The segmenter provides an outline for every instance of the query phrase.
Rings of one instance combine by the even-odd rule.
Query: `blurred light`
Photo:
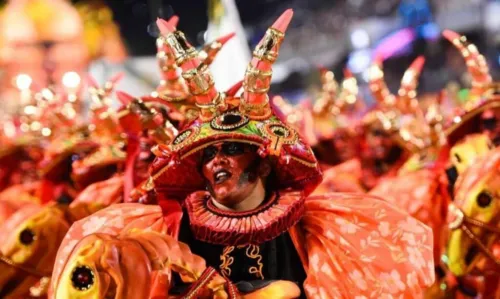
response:
[[[29,130],[29,125],[25,123],[22,123],[20,127],[21,131],[26,132],[30,131]]]
[[[29,106],[24,107],[24,113],[28,115],[32,115],[36,114],[37,110],[38,109],[34,106],[29,105]]]
[[[432,22],[421,26],[421,34],[424,39],[429,39],[434,40],[440,37],[440,30],[437,24]]]
[[[30,76],[26,74],[19,74],[16,78],[16,85],[18,89],[23,90],[29,89],[32,83],[32,80]]]
[[[415,40],[416,36],[414,30],[411,28],[406,28],[398,31],[386,37],[381,41],[377,44],[375,51],[374,56],[381,56],[384,60],[402,51]]]
[[[3,128],[5,136],[9,137],[10,138],[14,137],[16,133],[16,128],[13,122],[8,121],[4,123],[4,127]]]
[[[497,59],[498,64],[500,65],[500,54]]]
[[[72,103],[76,102],[78,98],[76,95],[77,94],[69,94],[68,97],[68,101]]]
[[[364,81],[368,82],[370,78],[370,70],[369,68],[363,71],[361,76]]]
[[[357,7],[359,7],[363,4],[364,0],[349,0],[349,2],[352,6]]]
[[[48,128],[43,128],[41,132],[43,136],[47,137],[51,135],[51,130]]]
[[[360,73],[366,70],[370,65],[371,58],[371,54],[370,50],[360,50],[353,52],[349,57],[349,59],[347,63],[349,69],[354,73]]]
[[[53,94],[51,90],[50,89],[44,88],[41,92],[43,98],[50,101],[51,100],[53,99]]]
[[[35,120],[32,124],[31,122],[31,126],[30,126],[32,131],[37,131],[41,129],[41,125],[40,122],[36,121]]]
[[[365,30],[361,29],[357,29],[352,32],[350,37],[351,41],[352,44],[355,49],[359,49],[368,47],[370,42],[369,36],[368,34]]]
[[[66,72],[63,76],[62,78],[62,82],[65,87],[70,88],[77,88],[80,84],[81,80],[79,75],[75,72]]]

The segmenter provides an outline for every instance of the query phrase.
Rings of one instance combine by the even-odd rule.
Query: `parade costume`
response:
[[[55,94],[46,89],[41,93],[45,95],[43,101],[44,109],[41,118],[44,129],[49,131],[51,136],[38,167],[40,178],[36,194],[40,204],[25,204],[17,210],[2,224],[0,236],[1,244],[0,267],[2,274],[0,278],[1,297],[14,298],[30,296],[38,297],[46,295],[57,248],[72,222],[72,218],[83,213],[71,213],[67,206],[85,189],[89,185],[112,176],[123,162],[125,155],[109,149],[118,145],[120,140],[112,137],[116,128],[114,121],[107,114],[106,100],[114,84],[110,83],[107,91],[95,88],[94,99],[100,104],[92,109],[95,118],[89,125],[83,126],[68,98],[61,94]],[[110,191],[104,195],[111,195]],[[113,171],[107,171],[110,167]]]
[[[443,34],[462,54],[466,62],[467,68],[472,80],[469,95],[464,105],[448,123],[446,133],[449,147],[442,150],[444,154],[448,153],[448,173],[456,173],[460,175],[448,175],[453,201],[448,208],[448,239],[446,247],[447,266],[450,272],[442,281],[446,288],[442,288],[444,295],[451,294],[468,298],[478,296],[486,298],[495,298],[500,296],[499,282],[500,278],[499,258],[497,252],[499,231],[496,210],[495,191],[498,187],[498,150],[495,146],[498,140],[498,99],[496,87],[492,80],[484,57],[480,54],[475,46],[467,42],[466,38],[446,29]]]
[[[34,203],[39,202],[35,195],[39,185],[36,166],[43,154],[44,139],[39,128],[37,129],[39,108],[33,103],[25,103],[23,108],[29,110],[31,108],[35,115],[16,114],[8,118],[3,119],[3,128],[0,139],[0,145],[2,149],[0,152],[0,225],[16,210],[28,201]]]
[[[310,132],[305,136],[314,136],[314,139],[308,141],[322,167],[324,177],[322,182],[315,191],[315,195],[327,192],[364,192],[364,188],[360,183],[362,172],[361,166],[357,152],[359,148],[359,133],[357,129],[360,111],[363,106],[358,95],[357,81],[347,68],[344,72],[344,79],[340,85],[341,89],[338,92],[333,72],[321,69],[322,96],[317,100],[312,108],[311,122],[313,125]],[[307,131],[308,126],[306,121],[305,127]]]
[[[455,278],[447,281],[447,292],[458,292],[472,297],[477,296],[484,298],[498,298],[500,294],[500,255],[498,251],[500,244],[500,223],[498,215],[499,211],[498,197],[496,191],[499,187],[500,148],[496,148],[485,156],[481,157],[462,174],[456,182],[454,202],[449,206],[448,226],[450,234],[446,249],[447,263],[448,267]]]
[[[276,60],[279,48],[292,14],[289,9],[270,28],[255,50],[244,79],[244,94],[240,97],[228,96],[215,90],[208,69],[197,60],[196,51],[186,41],[184,35],[164,22],[158,22],[166,41],[173,51],[191,93],[200,109],[200,117],[184,130],[169,145],[159,145],[153,150],[157,157],[152,164],[150,182],[158,197],[158,205],[120,204],[112,206],[74,224],[60,248],[52,283],[51,298],[79,298],[113,296],[124,298],[166,298],[170,296],[232,298],[243,296],[250,298],[293,298],[301,295],[311,298],[351,298],[357,296],[369,298],[398,297],[418,297],[424,286],[433,282],[432,243],[430,230],[399,210],[393,209],[382,200],[368,196],[340,194],[307,197],[321,180],[321,173],[310,147],[303,142],[296,132],[278,119],[270,108],[267,93],[270,83],[272,63]],[[266,200],[255,209],[239,212],[225,211],[216,205],[211,193],[205,191],[207,164],[199,165],[202,158],[214,163],[221,157],[239,163],[249,163],[244,157],[253,157],[266,162],[273,174],[273,183],[265,186]],[[221,171],[216,180],[235,181]],[[215,259],[221,249],[222,260]],[[244,170],[236,167],[234,173]],[[176,238],[188,244],[178,243]]]
[[[142,187],[147,178],[147,169],[155,156],[149,151],[153,145],[168,143],[177,133],[177,129],[168,121],[175,110],[168,101],[148,96],[138,99],[123,93],[118,93],[118,98],[122,104],[118,111],[111,110],[111,97],[114,87],[122,76],[118,74],[99,87],[93,78],[89,78],[89,92],[91,96],[91,114],[90,123],[75,131],[63,132],[54,140],[45,157],[42,170],[50,180],[45,180],[42,194],[46,196],[51,195],[51,202],[35,210],[26,207],[4,226],[11,228],[0,235],[4,243],[2,247],[3,259],[8,263],[0,265],[7,273],[0,281],[0,286],[11,284],[12,288],[6,288],[3,294],[7,296],[46,294],[48,284],[58,246],[72,223],[115,203],[143,201]],[[35,237],[43,235],[43,239],[24,244],[18,241],[20,235],[26,232],[32,233]],[[204,61],[210,63],[214,58],[220,47],[212,47]],[[170,69],[176,69],[175,61],[170,60],[171,65],[162,64]],[[69,197],[59,195],[69,190],[75,191]],[[220,44],[231,37],[228,36],[215,41]],[[169,86],[163,92],[173,94],[176,89],[168,90]],[[78,149],[82,151],[76,160],[74,154]],[[44,233],[51,230],[58,232],[48,236]],[[32,261],[35,257],[41,260],[38,264]],[[23,252],[22,257],[15,257],[18,252]],[[60,115],[60,110],[53,110]],[[131,192],[138,185],[137,189]]]
[[[308,101],[304,101],[294,107],[284,99],[278,96],[273,97],[273,103],[276,107],[278,115],[298,132],[311,147],[318,161],[323,172],[323,181],[315,190],[314,194],[322,194],[328,192],[365,192],[360,183],[361,171],[361,164],[356,154],[359,144],[357,128],[357,123],[361,109],[363,105],[358,97],[358,89],[356,80],[350,72],[346,69],[340,90],[332,72],[325,69],[320,70],[322,86],[321,95],[312,106]]]
[[[474,46],[465,44],[465,39],[450,31],[446,31],[442,34],[463,52],[473,81],[469,94],[469,98],[464,106],[454,112],[447,120],[439,110],[441,99],[429,107],[424,119],[426,123],[417,122],[416,126],[409,123],[406,128],[402,127],[399,133],[415,150],[414,154],[400,170],[397,177],[383,181],[369,193],[376,195],[384,195],[387,200],[397,205],[432,228],[434,232],[434,257],[436,264],[439,264],[447,242],[446,238],[449,233],[448,222],[448,208],[457,198],[456,190],[461,190],[461,186],[454,186],[457,176],[460,182],[464,173],[474,172],[466,169],[471,167],[480,159],[486,159],[492,155],[493,144],[481,123],[481,112],[490,109],[495,109],[495,98],[484,98],[491,81],[484,59]],[[427,293],[428,298],[434,298],[455,291],[459,283],[447,273],[447,266],[445,262],[438,271],[439,276],[436,285]],[[455,249],[459,245],[455,239]],[[419,113],[416,113],[416,121]]]
[[[414,112],[418,103],[416,99],[416,90],[418,83],[418,79],[425,61],[423,57],[418,57],[404,73],[397,95],[391,94],[384,80],[384,74],[382,68],[382,62],[380,58],[376,58],[370,70],[370,80],[369,84],[372,93],[377,102],[375,106],[364,116],[362,121],[364,134],[361,144],[361,161],[363,172],[362,181],[366,189],[369,190],[376,186],[378,182],[386,178],[395,176],[400,168],[405,163],[409,156],[409,151],[407,147],[407,143],[399,136],[399,130],[401,125],[404,121],[405,116]]]
[[[438,100],[429,106],[425,114],[421,111],[415,111],[414,118],[401,127],[399,134],[412,149],[412,155],[394,177],[384,179],[375,186],[369,193],[373,195],[380,196],[408,212],[413,216],[433,229],[434,237],[434,261],[439,264],[444,242],[442,235],[446,219],[447,207],[451,197],[448,193],[448,183],[445,171],[446,164],[442,162],[444,157],[439,157],[440,150],[446,143],[443,128],[444,119],[440,111],[440,101]],[[418,117],[423,114],[423,118]]]

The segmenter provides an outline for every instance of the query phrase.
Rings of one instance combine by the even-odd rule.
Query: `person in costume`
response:
[[[116,75],[101,87],[89,77],[89,90],[92,100],[88,139],[96,143],[99,147],[71,162],[71,181],[79,193],[74,198],[66,199],[71,202],[48,203],[38,210],[23,210],[24,214],[9,220],[6,224],[10,229],[1,234],[3,259],[10,262],[0,266],[0,271],[7,272],[0,280],[0,286],[11,284],[12,288],[6,288],[3,294],[7,296],[46,294],[48,284],[58,246],[72,223],[112,204],[124,202],[144,202],[142,190],[149,165],[154,157],[150,150],[154,144],[164,144],[172,140],[177,133],[177,129],[169,122],[170,113],[168,101],[152,97],[134,98],[124,93],[116,93],[123,106],[116,112],[110,108],[112,90],[122,75]],[[20,243],[21,236],[30,233],[37,238]],[[215,54],[214,50],[204,62],[210,63]],[[137,186],[136,190],[132,194],[131,189]],[[172,68],[176,68],[174,59]],[[17,257],[21,251],[23,257]],[[165,90],[166,94],[174,91]],[[54,235],[47,235],[52,230]]]
[[[277,59],[279,48],[293,13],[288,9],[276,21],[256,47],[246,73],[241,97],[227,96],[215,89],[208,69],[197,60],[195,49],[189,45],[183,34],[162,21],[158,22],[165,39],[177,58],[192,95],[201,109],[199,118],[184,130],[169,145],[159,145],[153,150],[157,157],[151,167],[150,183],[158,197],[158,205],[120,204],[112,206],[74,224],[60,247],[52,280],[50,298],[74,298],[103,297],[138,298],[203,297],[226,298],[356,298],[419,297],[423,287],[433,282],[432,239],[429,228],[380,199],[364,195],[340,194],[308,197],[322,178],[318,164],[309,146],[303,142],[297,133],[276,117],[271,109],[267,93],[270,84],[272,63]]]
[[[441,150],[447,144],[443,126],[444,120],[440,110],[441,99],[437,99],[434,103],[427,107],[427,111],[415,111],[415,115],[402,126],[399,133],[402,139],[412,148],[412,155],[395,176],[380,181],[368,194],[379,196],[383,196],[385,200],[403,209],[433,229],[434,237],[434,262],[439,265],[444,243],[443,235],[447,209],[450,198],[448,191],[448,183],[445,171],[447,156],[440,156]]]
[[[0,273],[0,297],[13,298],[25,297],[29,295],[38,297],[46,293],[53,263],[58,246],[69,227],[72,218],[83,213],[71,213],[67,205],[83,191],[95,196],[99,193],[88,191],[84,188],[98,181],[106,179],[113,175],[124,161],[124,153],[114,147],[120,146],[121,139],[111,135],[119,136],[116,125],[108,113],[107,98],[112,90],[115,82],[109,82],[108,89],[91,88],[94,102],[92,109],[94,119],[86,126],[78,126],[79,120],[69,100],[61,94],[55,94],[46,89],[42,91],[45,111],[42,115],[44,130],[50,131],[51,135],[38,169],[40,172],[39,183],[34,193],[37,199],[37,204],[23,204],[0,225]],[[120,190],[113,189],[115,185],[98,188],[102,195],[109,197]]]
[[[496,261],[495,254],[495,218],[494,206],[490,191],[495,189],[496,183],[494,170],[498,160],[498,152],[494,140],[499,137],[496,132],[498,128],[495,115],[498,110],[498,98],[495,94],[496,88],[492,81],[484,56],[479,53],[474,45],[468,43],[465,37],[446,29],[442,34],[463,54],[471,80],[471,87],[468,91],[468,97],[462,107],[448,120],[445,132],[447,139],[447,146],[443,147],[441,155],[449,157],[445,164],[448,192],[453,197],[448,209],[446,230],[448,237],[445,254],[446,275],[437,281],[441,286],[435,296],[453,296],[461,298],[474,298],[478,296],[485,298],[496,298],[499,294],[498,284],[499,278],[498,271],[494,269]]]
[[[444,96],[444,91],[439,100],[430,106],[423,119],[428,121],[422,123],[416,113],[415,124],[410,122],[400,130],[400,134],[409,144],[413,144],[415,149],[414,154],[400,170],[397,177],[383,181],[369,192],[374,195],[384,195],[387,200],[407,211],[418,219],[431,227],[434,232],[434,257],[436,264],[440,264],[446,242],[448,206],[454,202],[456,188],[454,188],[455,181],[461,176],[481,158],[491,155],[491,150],[495,148],[487,132],[481,132],[481,111],[487,107],[494,107],[494,100],[491,98],[482,102],[477,100],[472,95],[485,93],[479,90],[478,78],[488,78],[487,68],[481,67],[482,55],[465,55],[470,59],[467,65],[474,65],[475,82],[470,92],[471,97],[465,107],[459,110],[457,114],[450,115],[449,120],[444,117],[439,108]],[[448,283],[447,267],[446,263],[441,263],[440,267],[436,269],[439,276],[435,286],[429,290],[428,296],[444,296],[449,290],[441,287],[442,282]],[[463,43],[463,39],[451,39],[455,45],[462,49],[476,49]],[[443,35],[447,38],[458,35],[449,31],[444,31]]]
[[[311,147],[324,173],[323,183],[314,192],[320,194],[327,192],[364,192],[364,188],[360,183],[361,171],[361,165],[357,155],[359,148],[359,133],[357,129],[357,115],[362,107],[361,100],[358,96],[357,82],[353,75],[346,68],[340,90],[332,72],[325,69],[320,70],[322,86],[321,96],[317,99],[312,107],[308,107],[303,104],[294,109],[294,114],[288,114],[288,121],[293,115],[300,119],[299,131]]]
[[[447,277],[442,281],[446,287],[442,288],[445,295],[453,295],[458,298],[498,298],[500,294],[500,255],[498,251],[500,244],[500,225],[498,193],[499,184],[500,148],[497,147],[484,156],[476,159],[475,163],[459,176],[454,189],[455,194],[453,203],[449,207],[449,213],[448,222],[449,236],[446,248],[446,263],[453,277]]]
[[[361,142],[361,152],[360,156],[363,172],[361,180],[366,189],[369,190],[376,186],[380,180],[396,175],[398,170],[408,158],[409,152],[404,141],[399,138],[399,129],[406,115],[412,113],[418,103],[416,99],[416,90],[419,76],[425,61],[423,57],[419,57],[412,63],[403,76],[400,88],[397,95],[391,94],[384,81],[384,76],[381,59],[377,57],[370,70],[370,88],[374,97],[377,102],[376,106],[366,113],[362,120],[362,126],[363,136]]]
[[[491,140],[495,142],[498,141],[499,126],[497,117],[500,105],[497,86],[492,80],[489,69],[484,56],[479,53],[476,46],[468,42],[465,36],[461,36],[455,32],[449,30],[445,30],[442,35],[455,46],[460,52],[464,58],[471,81],[471,86],[468,92],[468,96],[464,104],[457,112],[454,118],[450,120],[447,129],[450,133],[450,141],[454,142],[462,136],[470,133],[487,132]],[[458,126],[462,130],[457,130]],[[454,134],[458,135],[455,139]],[[462,124],[467,123],[467,125]]]
[[[356,80],[347,68],[344,72],[344,79],[341,85],[341,90],[337,93],[338,86],[334,78],[333,72],[323,69],[321,70],[322,92],[321,97],[315,102],[312,108],[313,126],[313,130],[317,140],[311,140],[309,143],[312,147],[317,159],[325,165],[333,166],[349,160],[355,157],[357,145],[355,140],[356,138],[356,133],[353,128],[356,124],[352,112],[354,105],[359,105],[358,94],[358,89]]]
[[[24,111],[28,111],[29,113],[16,114],[3,118],[3,127],[1,140],[0,163],[0,225],[22,206],[26,204],[37,204],[39,201],[36,195],[39,184],[36,166],[43,155],[43,148],[46,141],[46,136],[43,136],[39,118],[41,109],[34,101],[33,93],[30,90],[28,95],[31,100],[22,107]]]

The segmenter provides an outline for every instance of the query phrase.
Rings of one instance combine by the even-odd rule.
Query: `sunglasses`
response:
[[[224,143],[222,145],[218,146],[213,145],[208,147],[203,150],[202,159],[202,163],[206,163],[210,161],[215,158],[215,157],[219,152],[224,155],[229,156],[238,156],[243,154],[248,151],[249,147],[242,143],[234,142]]]
[[[384,131],[380,129],[373,129],[375,130],[371,130],[373,131],[371,132],[373,136],[380,137],[387,137],[390,135],[388,134]]]

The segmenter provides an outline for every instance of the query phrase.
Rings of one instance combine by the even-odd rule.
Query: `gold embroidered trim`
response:
[[[206,274],[202,281],[191,291],[183,298],[188,299],[197,298],[198,292],[201,289],[207,285],[213,278],[215,271],[213,268],[209,268],[211,269],[208,269],[208,274]]]
[[[250,274],[254,274],[259,278],[263,280],[264,278],[262,271],[263,267],[262,259],[262,255],[260,254],[260,250],[259,246],[255,245],[249,245],[246,250],[246,256],[252,259],[256,259],[257,266],[253,266],[249,268],[249,272]]]
[[[263,280],[264,278],[262,271],[263,269],[262,256],[260,253],[260,247],[257,245],[247,245],[249,246],[237,246],[238,249],[244,248],[246,247],[246,256],[256,261],[257,266],[253,266],[249,268],[249,273],[258,276],[256,277]],[[226,246],[223,250],[222,254],[220,257],[221,261],[221,265],[219,267],[221,271],[222,276],[224,276],[228,280],[232,272],[230,267],[234,262],[234,257],[229,255],[235,250],[235,246]]]
[[[226,278],[227,279],[229,278],[231,274],[231,270],[230,266],[232,265],[234,261],[234,257],[229,256],[230,253],[234,251],[234,246],[226,246],[223,250],[223,252],[221,256],[220,255],[221,264],[219,267],[221,271],[222,276]]]

